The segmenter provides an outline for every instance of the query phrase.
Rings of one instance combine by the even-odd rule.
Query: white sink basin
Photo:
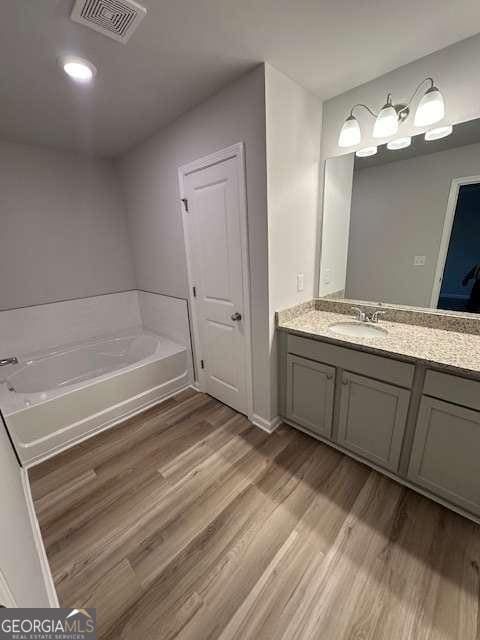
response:
[[[344,322],[338,322],[331,325],[329,327],[334,333],[351,337],[370,338],[383,337],[387,335],[388,331],[382,327],[364,322],[354,321],[346,321]]]

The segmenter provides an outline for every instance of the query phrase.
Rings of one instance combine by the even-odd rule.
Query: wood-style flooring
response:
[[[480,527],[290,427],[283,426],[270,436],[251,425],[247,419],[209,397],[189,390],[109,431],[103,433],[30,470],[32,492],[59,598],[63,606],[96,607],[100,639],[110,640],[340,640],[344,639],[407,640],[439,639],[478,640],[480,636]]]

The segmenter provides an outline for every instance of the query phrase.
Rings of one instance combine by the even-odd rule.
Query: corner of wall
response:
[[[275,311],[309,300],[313,297],[317,280],[317,239],[320,184],[320,153],[322,118],[322,102],[318,97],[272,66],[267,63],[265,76],[266,84],[266,138],[268,246],[270,373],[272,394],[271,415],[277,415],[277,354],[274,318]],[[299,290],[298,278],[303,278],[303,289]]]

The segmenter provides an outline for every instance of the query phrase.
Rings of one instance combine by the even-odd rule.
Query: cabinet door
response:
[[[350,373],[344,371],[342,381],[338,442],[344,447],[392,471],[397,471],[400,456],[408,409],[410,393],[406,390],[365,377]]]
[[[476,411],[424,396],[421,403],[408,474],[410,480],[438,495],[474,513],[480,514],[480,413]]]
[[[296,356],[288,354],[287,361],[287,401],[286,406],[287,418],[312,431],[327,438],[331,436],[335,378],[335,368]]]

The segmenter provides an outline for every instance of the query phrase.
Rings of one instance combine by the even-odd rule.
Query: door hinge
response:
[[[204,364],[204,360],[203,359],[200,361],[201,369],[204,369],[205,368]]]
[[[188,203],[188,199],[186,198],[182,198],[181,201],[183,202],[185,210],[188,214],[189,210]]]
[[[193,297],[197,298],[195,297],[197,297],[196,286],[194,286],[192,287],[193,293]]]

